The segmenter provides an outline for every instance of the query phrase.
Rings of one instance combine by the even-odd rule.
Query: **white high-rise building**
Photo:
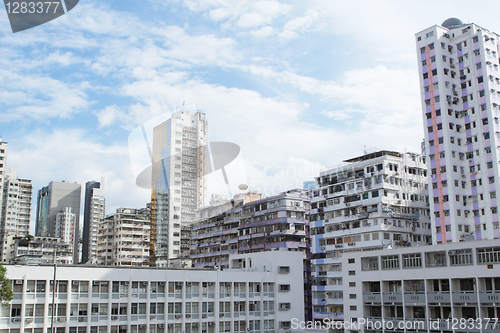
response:
[[[500,237],[497,196],[500,190],[499,159],[500,135],[499,106],[500,102],[499,35],[475,24],[465,24],[457,18],[450,18],[439,25],[435,25],[416,34],[425,136],[425,151],[428,157],[428,168],[430,175],[430,198],[433,229],[433,242],[437,244],[467,240],[493,239]]]
[[[84,216],[82,251],[82,263],[86,263],[88,262],[95,263],[97,259],[98,234],[99,222],[105,218],[105,212],[106,210],[104,193],[105,189],[103,177],[100,182],[92,181],[87,182],[85,191]]]
[[[151,210],[151,251],[153,255],[150,259],[152,264],[159,266],[168,266],[168,259],[182,258],[181,239],[181,226],[190,225],[195,217],[195,210],[204,205],[206,198],[206,181],[204,175],[206,171],[206,161],[208,157],[207,146],[207,123],[204,113],[189,111],[184,109],[173,114],[172,118],[154,128],[153,135],[152,195]]]
[[[61,212],[56,215],[55,231],[54,236],[61,239],[65,244],[74,244],[76,215],[71,211],[71,207],[65,207]]]
[[[7,238],[9,235],[20,236],[25,236],[29,234],[30,224],[30,219],[32,200],[32,185],[31,180],[17,178],[16,168],[4,168],[3,176],[3,190],[0,195],[4,199],[0,199],[1,204],[0,211],[0,232],[1,240],[3,245],[0,251],[0,257],[2,262],[6,262]]]
[[[96,256],[96,262],[100,265],[127,266],[149,266],[150,230],[150,210],[147,208],[140,209],[124,208],[119,208],[114,215],[109,216],[99,222]]]
[[[3,203],[2,205],[3,199],[3,195],[2,197],[1,193],[3,193],[3,187],[5,178],[7,153],[8,143],[1,140],[3,139],[0,137],[0,215],[1,217]]]
[[[412,153],[401,153],[382,150],[349,159],[339,166],[322,172],[316,180],[316,190],[312,191],[310,223],[311,237],[311,267],[313,302],[313,319],[318,320],[344,320],[345,284],[342,280],[342,272],[346,269],[342,264],[342,256],[347,252],[354,252],[429,244],[431,240],[431,225],[427,192],[427,176],[425,160],[421,155]]]

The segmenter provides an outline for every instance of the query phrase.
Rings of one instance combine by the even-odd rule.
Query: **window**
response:
[[[279,288],[279,290],[282,292],[286,292],[290,291],[290,285],[286,284],[283,284],[279,285],[280,290]]]
[[[290,267],[288,266],[279,266],[278,271],[278,273],[283,274],[291,273],[290,272]]]

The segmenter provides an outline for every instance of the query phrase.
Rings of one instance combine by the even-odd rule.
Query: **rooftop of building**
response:
[[[351,163],[363,161],[372,159],[383,156],[392,156],[400,158],[403,157],[403,154],[398,152],[385,150],[382,150],[371,153],[365,154],[360,156],[345,160],[343,162],[347,163]]]
[[[298,189],[293,189],[268,197],[263,198],[259,200],[252,201],[245,204],[245,206],[249,206],[266,202],[278,199],[285,198],[290,197],[288,198],[306,199],[310,199],[310,191],[305,189],[301,189],[297,188]]]

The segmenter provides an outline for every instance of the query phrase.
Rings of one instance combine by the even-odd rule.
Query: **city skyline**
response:
[[[81,183],[104,176],[108,181],[108,206],[111,212],[119,206],[140,207],[149,201],[149,191],[134,187],[125,140],[131,129],[161,113],[174,110],[184,104],[196,104],[212,123],[211,141],[230,141],[239,145],[246,163],[250,187],[270,195],[308,180],[323,166],[331,166],[352,155],[347,147],[362,152],[365,145],[400,151],[418,151],[423,132],[419,122],[418,72],[415,66],[414,32],[453,16],[500,31],[491,13],[455,3],[453,10],[445,4],[435,4],[433,13],[424,13],[416,9],[422,5],[391,2],[380,4],[365,3],[358,7],[317,1],[309,3],[239,2],[233,5],[190,2],[162,3],[151,0],[140,6],[128,1],[111,1],[104,4],[90,1],[80,4],[64,17],[24,33],[25,42],[20,44],[18,35],[1,35],[7,57],[1,65],[12,84],[1,89],[9,96],[22,95],[27,103],[10,98],[3,99],[2,117],[6,125],[1,134],[11,144],[9,166],[18,166],[20,176],[29,177],[36,172],[35,190],[53,180],[68,180]],[[44,62],[36,62],[30,52],[36,49],[43,54]],[[220,188],[212,186],[212,193],[223,192],[222,175],[218,172]],[[296,184],[293,175],[299,169],[304,170],[301,181]],[[22,86],[23,77],[29,77],[35,85]],[[97,20],[88,20],[91,9],[100,15]],[[48,88],[56,85],[64,99]],[[325,149],[323,142],[335,142],[332,148]],[[1,25],[8,31],[6,18],[2,17]],[[111,21],[117,31],[108,28]]]

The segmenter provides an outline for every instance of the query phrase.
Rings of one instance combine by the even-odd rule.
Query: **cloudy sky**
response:
[[[349,1],[325,0],[292,1],[206,0],[81,0],[79,5],[63,17],[33,29],[13,34],[4,11],[0,15],[0,135],[9,143],[8,166],[18,168],[18,177],[33,179],[35,191],[53,180],[67,180],[84,184],[87,180],[106,178],[108,215],[118,207],[143,207],[149,199],[150,191],[136,187],[129,156],[128,138],[132,130],[144,122],[182,106],[195,104],[198,110],[205,112],[208,120],[210,141],[229,141],[239,145],[244,166],[237,168],[251,188],[270,194],[299,185],[315,176],[324,167],[336,165],[373,147],[395,150],[419,151],[423,136],[414,34],[453,16],[500,33],[499,1],[484,1],[476,9],[470,1],[431,1],[371,0]],[[219,174],[214,174],[209,192],[226,194]]]

